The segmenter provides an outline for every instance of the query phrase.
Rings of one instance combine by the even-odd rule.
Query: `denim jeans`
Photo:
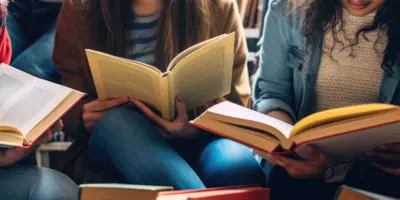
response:
[[[0,199],[19,200],[71,200],[78,199],[78,187],[74,182],[65,175],[52,169],[29,166],[15,166],[4,168],[0,168]]]
[[[9,4],[8,9],[9,14],[6,19],[6,25],[10,36],[12,47],[12,56],[11,65],[16,68],[35,76],[46,80],[59,83],[60,82],[60,78],[54,66],[52,59],[52,54],[53,50],[57,16],[61,7],[61,3],[47,3],[37,0],[16,0]]]
[[[324,178],[306,179],[297,179],[290,176],[285,169],[273,165],[262,159],[261,164],[266,175],[266,180],[267,186],[271,189],[270,200],[289,199],[333,199],[340,185],[344,185],[380,194],[400,198],[400,192],[399,188],[400,182],[400,177],[385,172],[374,167],[368,163],[358,162],[354,163],[348,172],[347,172],[344,180],[340,182],[330,183],[326,183]]]
[[[96,171],[115,177],[119,177],[122,182],[127,182],[131,184],[159,185],[172,186],[177,190],[186,189],[198,189],[208,187],[243,185],[254,184],[263,185],[265,181],[264,175],[249,148],[229,140],[216,137],[207,132],[203,132],[204,136],[198,139],[177,140],[171,141],[165,140],[157,131],[154,124],[147,119],[141,112],[132,109],[116,108],[106,113],[91,135],[89,143],[88,156],[89,166]]]

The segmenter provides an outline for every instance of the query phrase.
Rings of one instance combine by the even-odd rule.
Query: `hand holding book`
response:
[[[178,97],[175,99],[176,109],[178,113],[176,118],[172,121],[168,121],[152,111],[151,109],[139,100],[131,100],[148,118],[156,123],[159,127],[159,131],[164,137],[169,138],[180,138],[184,137],[185,138],[192,137],[196,136],[199,131],[199,129],[195,127],[190,125],[185,103],[183,102],[181,98]],[[202,106],[201,110],[205,110],[225,100],[224,97],[216,100],[209,102]]]
[[[34,151],[36,150],[36,148],[42,144],[47,143],[51,141],[55,132],[58,132],[62,130],[63,126],[63,124],[61,120],[59,120],[56,124],[52,126],[52,128],[45,133],[36,140],[33,145],[32,145],[28,148],[15,147],[4,149],[4,151],[0,152],[0,165],[1,167],[5,167],[13,164],[18,161],[23,159]]]
[[[400,176],[400,143],[395,143],[391,144],[381,145],[374,150],[366,153],[366,156],[372,159],[373,160],[372,165],[388,173],[398,176]]]
[[[125,104],[129,102],[129,98],[127,97],[121,97],[117,98],[108,100],[96,100],[85,104],[83,108],[82,119],[85,130],[90,133],[104,115],[106,111],[120,105]]]
[[[306,148],[308,154],[307,158],[303,160],[294,159],[279,155],[262,152],[257,150],[253,151],[258,155],[262,157],[271,163],[279,166],[285,169],[292,177],[299,178],[314,178],[319,177],[324,175],[324,173],[328,168],[333,166],[333,160],[327,155],[322,152],[317,148],[308,144]]]

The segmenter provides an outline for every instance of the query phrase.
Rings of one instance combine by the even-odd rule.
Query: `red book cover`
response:
[[[175,191],[169,192],[161,192],[157,200],[189,200],[269,200],[269,194],[270,190],[268,188],[254,187],[232,187],[230,188],[215,188],[200,190]]]

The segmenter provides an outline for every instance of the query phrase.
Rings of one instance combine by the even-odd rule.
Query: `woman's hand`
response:
[[[332,159],[320,151],[316,148],[312,146],[307,146],[306,149],[308,153],[307,160],[296,160],[281,156],[277,155],[270,154],[254,150],[254,153],[262,157],[271,163],[283,167],[292,177],[299,178],[313,178],[323,176],[325,171],[332,166]]]
[[[161,128],[160,132],[163,136],[169,138],[186,137],[193,137],[197,135],[198,129],[190,125],[188,119],[186,107],[183,101],[178,97],[177,97],[175,101],[178,115],[174,121],[169,121],[162,118],[155,113],[148,107],[143,103],[137,100],[131,100],[148,118],[156,123]]]
[[[85,104],[83,108],[82,118],[84,127],[85,127],[86,131],[90,133],[101,119],[104,115],[106,111],[117,106],[125,104],[129,102],[129,97],[122,97],[118,98],[109,100],[96,100]]]
[[[25,149],[20,147],[15,147],[7,149],[3,150],[5,151],[0,152],[0,166],[4,167],[7,166],[11,165],[20,160],[31,154],[36,148],[42,144],[46,143],[51,141],[54,133],[57,132],[61,131],[63,127],[63,123],[60,119],[52,128],[44,133],[41,137],[36,140],[34,144],[32,144],[29,148]]]
[[[378,168],[388,173],[398,176],[400,176],[400,143],[394,143],[392,144],[380,145],[374,150],[366,153],[366,155],[374,160],[376,160],[376,162],[372,162],[373,165]],[[383,162],[388,164],[389,165],[394,165],[391,167],[384,165],[386,164],[381,164],[379,161],[383,161]]]

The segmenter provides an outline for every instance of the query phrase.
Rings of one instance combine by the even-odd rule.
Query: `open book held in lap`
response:
[[[195,126],[234,140],[265,152],[279,152],[294,153],[299,156],[305,158],[307,153],[305,148],[307,144],[314,145],[322,151],[333,158],[336,164],[364,159],[363,153],[373,149],[377,146],[383,144],[400,142],[400,107],[387,104],[367,104],[329,110],[321,112],[308,116],[293,126],[279,120],[229,102],[224,102],[212,107],[196,119],[191,122]]]
[[[168,66],[166,72],[161,72],[158,68],[142,63],[91,50],[86,50],[89,63],[99,99],[102,100],[124,96],[132,97],[145,103],[162,114],[163,118],[171,120],[175,117],[175,97],[178,96],[184,101],[188,109],[196,108],[208,102],[224,96],[230,93],[231,88],[234,50],[234,33],[222,35],[202,42],[187,49],[175,57]]]
[[[56,122],[72,107],[84,96],[84,94],[66,87],[37,78],[5,64],[0,64],[0,147],[6,147],[21,146],[28,147]]]

